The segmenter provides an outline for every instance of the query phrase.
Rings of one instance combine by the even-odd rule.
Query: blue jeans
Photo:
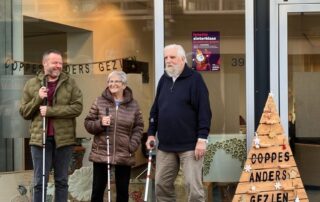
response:
[[[54,170],[55,197],[55,202],[67,202],[68,198],[68,170],[72,155],[73,146],[65,146],[60,148],[56,148],[55,142],[53,137],[49,137],[46,139],[45,158],[45,191],[47,190],[47,186],[49,175],[51,168],[55,169]],[[31,152],[33,164],[34,172],[33,202],[42,202],[42,182],[43,178],[42,171],[42,164],[43,160],[42,153],[44,148],[36,146],[31,146]]]

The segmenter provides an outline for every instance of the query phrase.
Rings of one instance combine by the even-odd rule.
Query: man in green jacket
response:
[[[27,81],[24,87],[19,111],[23,118],[27,120],[31,120],[30,133],[30,142],[34,173],[34,181],[33,202],[41,201],[42,197],[42,186],[43,174],[42,170],[43,152],[43,121],[45,121],[46,130],[45,134],[45,187],[47,187],[48,178],[50,169],[54,168],[55,201],[63,202],[67,202],[68,194],[68,167],[71,160],[72,152],[72,147],[75,143],[75,137],[76,117],[80,115],[83,108],[82,99],[82,93],[73,79],[69,77],[66,73],[62,72],[63,65],[62,54],[56,50],[49,50],[44,52],[42,61],[43,67],[43,71],[39,72],[37,76]]]

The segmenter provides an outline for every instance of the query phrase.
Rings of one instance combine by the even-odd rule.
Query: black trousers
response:
[[[93,180],[92,191],[91,202],[103,202],[104,193],[107,186],[108,175],[108,171],[107,164],[103,163],[93,163]],[[131,170],[131,166],[117,165],[111,165],[115,167],[115,172],[116,194],[116,202],[128,202],[129,198],[129,185]]]

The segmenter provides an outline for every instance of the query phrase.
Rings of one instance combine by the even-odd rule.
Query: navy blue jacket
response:
[[[201,75],[197,72],[185,65],[183,72],[180,75],[175,81],[165,73],[161,77],[158,84],[156,95],[153,105],[150,112],[148,135],[156,135],[156,132],[159,140],[158,148],[163,151],[170,152],[181,152],[194,150],[198,138],[207,138],[210,128],[212,116],[210,106],[208,90]]]

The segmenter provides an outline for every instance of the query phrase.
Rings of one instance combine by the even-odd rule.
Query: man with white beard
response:
[[[208,90],[201,75],[188,67],[184,50],[181,45],[172,44],[164,47],[165,72],[160,79],[158,85],[155,99],[150,112],[148,138],[146,143],[147,149],[153,149],[153,145],[149,143],[155,140],[156,133],[158,140],[158,148],[156,158],[156,169],[155,184],[156,198],[157,202],[171,202],[176,201],[175,195],[174,182],[181,165],[184,176],[187,197],[189,202],[205,202],[205,197],[202,182],[202,171],[204,156],[206,151],[207,137],[209,133],[212,116],[210,106]]]

